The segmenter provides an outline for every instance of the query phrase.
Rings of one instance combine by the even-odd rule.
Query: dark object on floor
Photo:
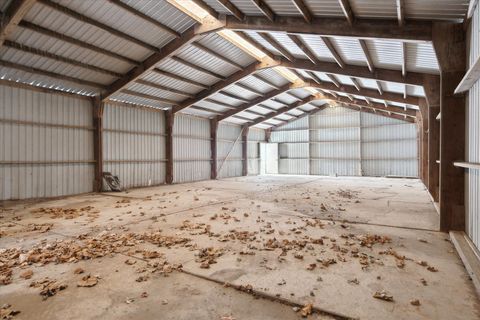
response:
[[[114,176],[109,172],[103,172],[103,177],[106,183],[112,191],[120,192],[122,190],[118,176]]]

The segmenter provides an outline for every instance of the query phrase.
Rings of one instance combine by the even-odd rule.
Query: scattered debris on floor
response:
[[[5,320],[9,320],[13,319],[16,315],[20,313],[20,311],[14,310],[10,304],[3,304],[0,309],[0,319]]]
[[[82,279],[77,282],[77,287],[91,287],[95,286],[98,282],[98,278],[97,276],[93,276],[89,274],[81,278]]]
[[[40,294],[43,298],[43,300],[45,300],[55,295],[60,291],[67,289],[67,285],[62,283],[57,282],[57,280],[46,278],[42,279],[44,280],[33,281],[30,285],[30,287],[36,288],[40,288]]]
[[[384,290],[380,291],[379,293],[379,291],[375,292],[375,294],[373,296],[374,298],[379,299],[386,301],[392,302],[394,301],[393,296],[389,294]]]

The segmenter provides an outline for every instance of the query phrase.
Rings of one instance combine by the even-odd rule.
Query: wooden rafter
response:
[[[403,26],[405,22],[404,15],[404,0],[396,0],[397,17],[398,23],[399,26]]]
[[[402,76],[405,77],[406,77],[407,71],[406,69],[407,65],[407,54],[406,43],[404,42],[401,43],[402,51]]]
[[[367,45],[366,40],[360,39],[358,40],[366,59],[367,65],[371,73],[375,72],[375,67],[370,53]]]
[[[155,68],[151,71],[159,75],[163,76],[182,82],[187,83],[196,87],[198,87],[204,89],[209,89],[210,87],[206,85],[200,83],[196,81],[191,80],[184,77],[179,76],[170,72],[164,71],[160,69],[156,68]]]
[[[340,88],[341,84],[340,83],[336,78],[334,75],[326,73],[326,75],[336,87]]]
[[[164,31],[177,38],[179,38],[180,34],[171,28],[163,24],[157,20],[131,7],[124,3],[119,0],[107,0],[111,3],[121,8],[135,16],[136,16],[154,25],[158,28]]]
[[[236,82],[235,85],[258,96],[263,96],[264,92],[262,92],[256,89],[250,87],[241,83]]]
[[[142,64],[132,69],[123,77],[112,83],[108,88],[106,93],[102,97],[103,99],[107,99],[114,94],[142,76],[145,72],[154,69],[156,64],[165,59],[172,57],[185,46],[197,40],[200,36],[196,31],[195,27],[191,27],[178,38],[165,45],[160,52],[156,52],[143,61]]]
[[[289,60],[292,61],[295,59],[291,53],[273,38],[270,34],[266,33],[259,33],[260,36],[268,43],[279,52],[280,52],[280,54]]]
[[[255,62],[243,69],[233,74],[227,78],[213,85],[212,87],[202,91],[193,98],[188,99],[180,103],[179,106],[174,109],[174,113],[178,112],[190,106],[195,104],[204,99],[234,84],[247,76],[252,75],[259,67],[259,63]]]
[[[288,120],[283,122],[283,123],[276,125],[271,125],[273,126],[269,129],[272,130],[277,129],[283,126],[292,121],[295,121],[306,117],[314,114],[322,110],[323,110],[329,106],[328,104],[325,104],[321,106],[315,106],[316,108],[309,111],[300,110],[304,113],[300,115],[293,119]]]
[[[192,98],[195,96],[194,95],[187,93],[181,90],[179,90],[169,87],[165,86],[149,81],[141,79],[137,79],[135,82],[140,84],[154,88],[172,93],[190,98]]]
[[[412,117],[416,117],[416,111],[412,109],[405,110],[401,107],[391,106],[387,108],[384,104],[373,102],[369,102],[356,99],[351,100],[347,98],[341,97],[332,100],[346,104],[359,106],[360,107],[380,111],[386,111],[398,114]]]
[[[383,116],[389,118],[400,120],[412,123],[415,123],[415,118],[410,116],[406,116],[401,114],[393,113],[389,111],[381,111],[377,113],[377,110],[373,109],[364,108],[353,104],[343,103],[342,107],[354,110],[378,115]]]
[[[252,74],[251,76],[262,82],[266,84],[274,89],[280,89],[280,86],[279,86],[275,84],[271,81],[260,76],[261,75],[256,74]]]
[[[272,54],[269,50],[256,40],[251,37],[250,35],[245,32],[239,32],[241,31],[237,32],[236,32],[239,37],[248,42],[254,47],[258,50],[259,50],[266,54],[269,58],[274,59],[275,59],[275,55]]]
[[[245,19],[244,18],[244,15],[231,1],[227,0],[217,0],[222,6],[238,19],[241,20]]]
[[[300,107],[313,101],[317,100],[317,96],[310,96],[310,97],[303,99],[302,99],[291,104],[286,105],[280,108],[275,111],[268,114],[260,118],[255,119],[250,125],[251,126],[258,124],[276,117],[285,113],[289,111]]]
[[[78,67],[99,73],[106,74],[120,79],[123,75],[94,65],[85,63],[75,60],[54,54],[47,51],[42,50],[28,46],[9,40],[5,40],[4,45],[6,47],[13,48],[17,50],[29,53],[46,58]]]
[[[275,14],[267,4],[262,0],[252,0],[252,1],[259,10],[265,15],[268,20],[272,22],[275,20],[276,16]]]
[[[171,100],[163,98],[148,94],[126,89],[123,89],[119,91],[121,92],[130,95],[138,97],[156,101],[170,106],[174,106],[178,104],[178,102]]]
[[[0,60],[0,66],[11,68],[15,69],[34,74],[45,76],[63,81],[67,81],[81,85],[87,86],[100,89],[105,89],[106,87],[105,85],[95,82],[73,77],[64,75],[53,72],[24,65],[2,60]]]
[[[199,106],[192,106],[189,108],[200,111],[207,112],[211,113],[217,116],[221,115],[222,113],[218,111],[203,107]]]
[[[4,42],[12,33],[23,18],[28,12],[32,7],[35,4],[36,0],[13,0],[7,8],[4,14],[4,18],[1,20],[0,29],[0,48]]]
[[[350,78],[350,79],[352,82],[354,86],[357,90],[357,91],[361,91],[361,88],[358,82],[355,78],[351,77]]]
[[[243,104],[237,107],[233,110],[227,112],[222,116],[218,118],[218,121],[221,121],[231,116],[257,105],[274,98],[278,95],[283,93],[293,87],[289,84],[287,84],[283,86],[278,90],[273,90],[265,94],[264,96],[256,98],[252,100],[248,103]]]
[[[350,25],[353,25],[354,21],[354,15],[350,5],[349,0],[338,0],[344,14],[347,20]]]
[[[238,69],[243,69],[243,66],[231,60],[212,50],[203,45],[198,42],[193,42],[192,45],[193,46],[216,58],[224,62],[229,64],[234,67]]]
[[[341,68],[344,68],[345,64],[339,53],[338,53],[336,49],[329,38],[327,37],[321,37],[321,38],[325,44],[337,63]]]
[[[113,58],[126,62],[133,65],[140,65],[140,62],[136,61],[132,59],[117,53],[109,51],[99,47],[62,34],[27,21],[21,21],[19,24],[20,27],[39,33],[52,38],[72,44],[76,46],[96,52],[107,56]]]
[[[380,81],[375,81],[377,88],[378,91],[380,95],[383,95],[384,92]]]
[[[182,58],[175,56],[169,57],[174,61],[197,71],[211,76],[220,80],[224,80],[226,78],[225,77],[207,69],[199,66]]]
[[[49,0],[38,0],[39,3],[50,8],[67,15],[71,17],[84,23],[87,23],[105,31],[113,35],[128,41],[136,44],[144,48],[156,52],[160,50],[158,48],[125,33],[120,31],[117,29],[95,20],[87,16],[81,14],[69,8],[56,3]]]
[[[389,20],[361,19],[356,19],[353,27],[344,18],[313,18],[311,23],[307,23],[303,18],[288,16],[277,16],[273,22],[263,17],[251,16],[246,16],[244,20],[240,21],[233,17],[226,17],[225,28],[244,31],[248,30],[258,32],[285,32],[291,34],[307,34],[318,35],[328,37],[350,37],[366,39],[392,39],[406,41],[432,41],[432,27],[433,23],[429,21],[411,21],[403,26],[399,27],[397,21]]]
[[[288,35],[289,37],[299,48],[307,57],[311,62],[316,64],[319,60],[318,59],[312,50],[305,44],[303,42],[298,35]]]
[[[234,94],[229,93],[225,91],[219,91],[221,92],[217,92],[220,94],[231,99],[237,100],[242,102],[245,103],[249,103],[249,100],[247,99]]]
[[[227,109],[232,110],[236,108],[237,107],[232,106],[232,105],[221,102],[212,98],[208,98],[204,100],[204,101],[209,103],[218,105]]]
[[[303,0],[292,0],[293,3],[297,9],[301,14],[307,23],[309,23],[312,21],[313,17],[312,13],[311,12]]]

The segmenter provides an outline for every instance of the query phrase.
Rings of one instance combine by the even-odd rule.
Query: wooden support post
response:
[[[210,135],[211,157],[211,179],[213,180],[217,179],[217,162],[218,158],[217,153],[217,140],[218,120],[215,118],[211,119],[210,120]]]
[[[244,125],[242,129],[242,160],[243,158],[242,165],[242,175],[247,177],[248,173],[248,137],[249,127],[248,125]]]
[[[265,130],[265,140],[268,144],[271,140],[271,136],[272,130],[273,129],[269,128]]]
[[[104,104],[99,96],[92,98],[93,124],[94,130],[93,138],[94,154],[95,163],[94,176],[94,183],[93,190],[96,192],[101,192],[103,184],[103,118]]]
[[[171,109],[165,112],[166,144],[166,176],[165,180],[166,184],[173,184],[173,173],[174,169],[173,162],[173,138],[174,114]]]
[[[428,169],[429,165],[428,152],[428,131],[429,127],[428,120],[428,106],[425,100],[421,100],[419,108],[420,108],[419,116],[417,116],[417,120],[419,124],[419,133],[418,138],[420,142],[420,149],[418,150],[420,157],[420,161],[421,173],[420,177],[425,186],[428,188]]]
[[[437,162],[440,158],[440,123],[436,118],[440,111],[440,78],[437,76],[426,75],[424,81],[424,90],[426,95],[428,106],[428,174],[428,189],[434,201],[439,203],[439,172],[440,168]]]
[[[458,230],[464,232],[465,226],[464,170],[454,166],[454,161],[462,161],[465,156],[465,116],[466,108],[464,96],[455,96],[454,91],[457,85],[461,81],[466,69],[466,36],[462,24],[444,23],[434,23],[433,32],[433,43],[438,59],[441,72],[440,94],[440,110],[441,114],[440,127],[440,227],[442,231]]]

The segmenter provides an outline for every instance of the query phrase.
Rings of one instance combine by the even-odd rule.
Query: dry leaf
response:
[[[90,274],[85,276],[82,279],[77,282],[77,287],[91,287],[95,286],[98,282],[98,278],[95,276],[91,276]]]
[[[20,277],[24,279],[30,279],[32,277],[33,273],[33,271],[29,269],[30,270],[27,270],[20,274]]]
[[[383,290],[380,292],[377,291],[373,296],[374,298],[379,299],[386,301],[392,302],[393,300],[393,296],[389,294],[384,290]]]

